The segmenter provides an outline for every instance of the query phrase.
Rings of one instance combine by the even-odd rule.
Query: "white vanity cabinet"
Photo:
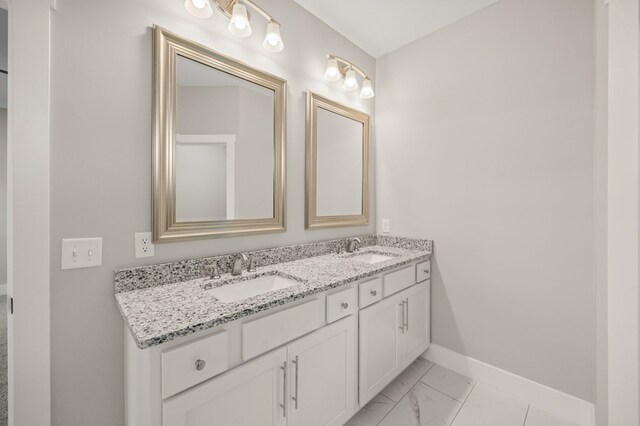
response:
[[[285,385],[286,350],[282,348],[238,367],[218,377],[165,401],[162,407],[162,426],[216,426],[245,425],[286,426],[286,418],[283,409],[286,400]]]
[[[240,366],[218,377],[168,400],[163,403],[163,426],[243,426],[248,425],[279,426],[341,426],[355,413],[355,380],[356,374],[355,317],[349,317],[321,329],[295,341],[289,345]]]
[[[126,426],[132,426],[337,426],[342,425],[428,348],[429,340],[429,261],[407,265],[243,318],[141,350],[127,331],[125,339],[126,360]]]
[[[288,426],[342,426],[356,411],[356,378],[357,374],[356,363],[356,318],[351,316],[321,329],[288,345],[287,349],[288,357],[289,377]]]
[[[401,302],[400,295],[385,299],[360,311],[359,316],[359,401],[362,406],[381,391],[402,369],[402,337],[400,330],[402,323],[400,306]]]
[[[389,384],[395,377],[428,348],[430,340],[429,331],[429,293],[430,281],[425,281],[384,299],[380,302],[361,310],[359,314],[359,406],[363,406]]]

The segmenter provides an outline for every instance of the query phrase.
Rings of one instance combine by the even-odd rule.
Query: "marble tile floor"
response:
[[[556,417],[525,402],[514,399],[507,394],[484,384],[475,382],[471,379],[423,359],[419,358],[347,422],[346,426],[540,426],[577,426],[572,423]]]

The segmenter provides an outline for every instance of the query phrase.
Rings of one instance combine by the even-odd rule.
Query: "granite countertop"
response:
[[[417,261],[429,259],[432,253],[431,247],[418,249],[373,245],[362,248],[354,254],[328,254],[260,267],[254,272],[244,272],[239,276],[224,274],[218,279],[198,278],[180,282],[121,292],[115,295],[119,308],[138,347],[142,349],[157,345],[195,332],[213,327],[340,286]],[[300,284],[234,302],[224,303],[215,298],[208,288],[221,286],[266,275],[275,275],[297,280]],[[373,264],[368,264],[350,259],[351,256],[372,252],[390,255],[392,259]]]

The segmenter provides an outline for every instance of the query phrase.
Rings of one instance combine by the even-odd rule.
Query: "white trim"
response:
[[[428,350],[420,356],[474,380],[494,387],[507,392],[517,399],[528,402],[540,409],[581,426],[594,426],[594,408],[593,404],[578,398],[490,365],[435,344],[432,344]]]
[[[198,144],[226,144],[226,181],[227,185],[226,194],[226,219],[231,220],[235,219],[235,183],[236,149],[235,145],[236,141],[236,134],[176,134],[176,143],[181,145]]]
[[[608,328],[608,425],[640,425],[640,405],[639,320],[640,242],[638,237],[640,228],[639,190],[640,170],[638,157],[640,128],[639,118],[640,108],[639,85],[640,57],[639,53],[640,9],[637,1],[613,1],[609,4],[608,63],[608,208],[607,216],[608,232],[607,300]]]
[[[51,259],[50,198],[50,100],[51,10],[55,3],[50,0],[9,0],[8,110],[7,183],[7,271],[8,297],[13,298],[14,313],[8,317],[8,425],[51,425],[51,334],[50,263]]]

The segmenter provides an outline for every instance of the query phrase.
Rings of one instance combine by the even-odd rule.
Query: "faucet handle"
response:
[[[255,272],[256,270],[255,262],[253,256],[250,256],[249,259],[249,263],[247,268],[247,272]]]
[[[213,264],[207,267],[207,270],[210,271],[210,278],[213,279],[217,279],[221,278],[217,264],[217,263],[214,262]]]

